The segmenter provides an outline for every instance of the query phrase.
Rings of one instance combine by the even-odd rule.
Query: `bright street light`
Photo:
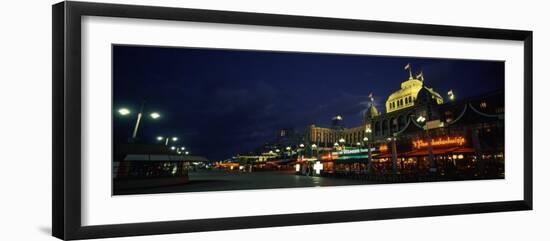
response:
[[[181,149],[182,151],[185,150],[185,147],[182,146]]]
[[[171,146],[171,150],[175,150],[177,148],[175,146]]]
[[[125,108],[120,108],[118,111],[118,113],[124,116],[130,114],[131,112],[129,109]]]
[[[342,137],[339,141],[340,143],[344,143],[345,141],[344,137],[343,139]]]
[[[172,137],[172,141],[177,141],[178,139],[178,137]]]
[[[313,149],[317,148],[317,145],[316,144],[312,144],[311,147]]]
[[[156,119],[160,118],[160,114],[157,112],[153,112],[150,114],[151,118]]]
[[[163,140],[165,138],[161,136],[158,136],[157,139],[159,141]]]
[[[189,155],[189,151],[187,151],[186,150],[185,155]]]
[[[368,141],[368,137],[364,137],[363,140],[365,142],[367,142]]]
[[[299,146],[300,148],[304,148],[304,144],[300,144]]]

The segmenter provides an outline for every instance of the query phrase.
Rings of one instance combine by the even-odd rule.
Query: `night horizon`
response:
[[[377,109],[385,113],[384,103],[390,94],[399,88],[401,83],[409,77],[409,72],[403,69],[410,62],[414,75],[423,71],[426,85],[437,91],[445,98],[447,91],[452,90],[459,100],[498,90],[504,90],[504,61],[491,61],[356,55],[215,49],[113,45],[113,138],[115,142],[125,142],[130,137],[135,118],[115,115],[117,109],[124,107],[135,111],[139,109],[142,101],[146,100],[145,111],[158,111],[162,116],[157,120],[144,119],[138,134],[139,140],[144,143],[157,143],[156,136],[179,136],[178,146],[186,146],[193,154],[202,155],[211,160],[221,160],[251,150],[275,139],[277,130],[284,128],[292,128],[301,133],[309,123],[328,127],[333,116],[343,115],[345,127],[353,127],[361,124],[363,112],[368,108],[369,93],[373,93]]]

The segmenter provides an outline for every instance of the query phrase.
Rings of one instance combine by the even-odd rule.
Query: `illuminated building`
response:
[[[426,90],[434,99],[437,104],[443,104],[443,99],[440,94],[436,92],[431,88],[425,87],[423,81],[423,77],[420,79],[413,78],[411,74],[408,80],[401,83],[401,89],[394,92],[389,96],[385,104],[386,112],[389,113],[400,110],[408,108],[414,106],[417,97],[421,90]]]
[[[479,168],[481,162],[494,166],[491,170],[484,168],[481,175],[503,175],[504,155],[504,91],[499,90],[474,97],[458,99],[451,90],[447,102],[433,89],[426,86],[422,73],[413,78],[409,67],[409,78],[401,83],[401,88],[390,94],[385,103],[386,110],[384,114],[376,108],[374,98],[370,94],[370,104],[364,113],[362,125],[348,128],[342,125],[344,117],[339,116],[339,126],[321,127],[312,124],[306,128],[305,135],[307,143],[314,143],[321,147],[323,151],[319,156],[324,166],[322,173],[328,174],[340,171],[362,173],[371,168],[373,172],[386,173],[428,172],[449,173],[455,171],[466,173],[466,169]],[[370,160],[366,151],[361,151],[367,143],[373,147]],[[343,153],[342,151],[356,148],[359,153]],[[345,143],[338,143],[341,138]]]

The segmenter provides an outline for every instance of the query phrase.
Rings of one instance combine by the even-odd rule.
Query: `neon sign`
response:
[[[334,155],[342,155],[353,154],[366,153],[370,150],[367,148],[360,148],[356,149],[349,149],[343,150],[336,152],[331,153]],[[377,149],[373,147],[371,148],[371,152],[373,152]]]
[[[456,137],[441,137],[432,140],[432,146],[436,147],[439,146],[463,146],[466,142],[465,138],[460,136]],[[413,141],[413,147],[417,149],[428,147],[429,143],[429,142],[420,139],[418,140]]]

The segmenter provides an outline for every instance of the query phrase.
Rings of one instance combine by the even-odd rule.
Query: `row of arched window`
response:
[[[403,129],[406,125],[408,121],[408,119],[413,115],[411,114],[407,114],[409,115],[403,114],[405,115],[400,115],[396,117],[387,118],[387,119],[378,120],[374,121],[374,136],[388,136],[394,133]]]
[[[415,98],[411,96],[406,96],[406,97],[393,101],[389,103],[389,108],[392,109],[400,108],[404,106],[407,106],[412,105],[412,104],[415,100]]]

